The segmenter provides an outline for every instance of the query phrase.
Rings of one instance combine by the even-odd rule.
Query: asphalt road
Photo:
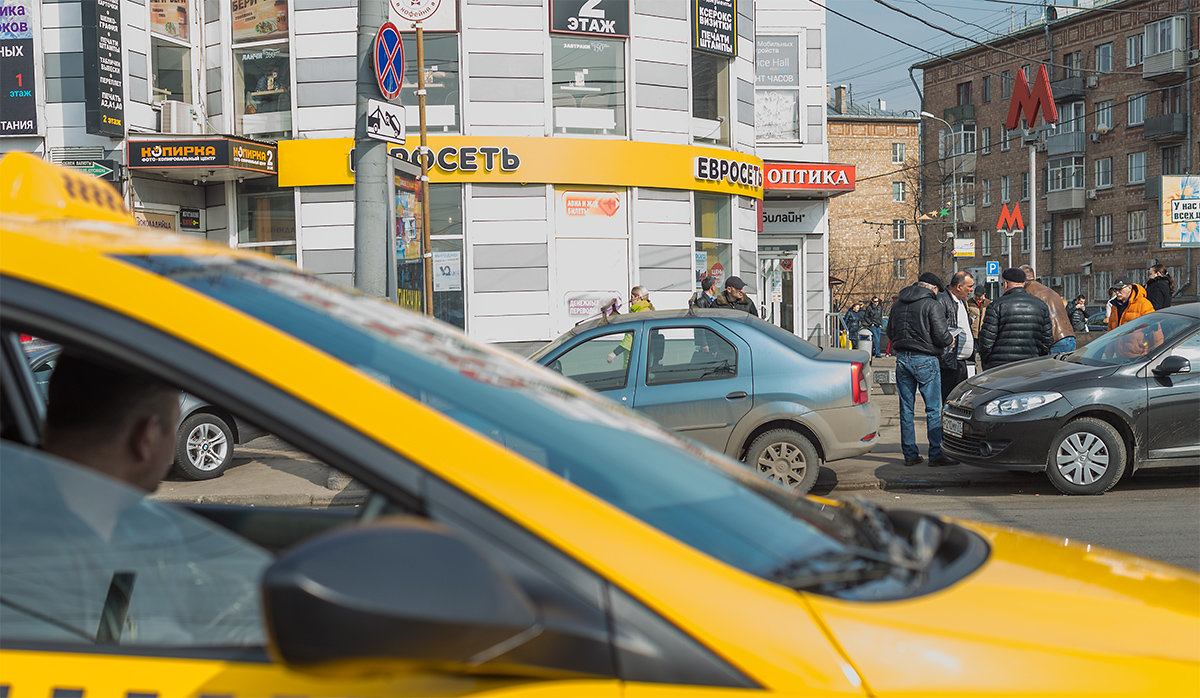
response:
[[[868,489],[852,492],[833,492],[828,496],[843,499],[858,495],[881,506],[919,510],[949,517],[970,519],[1084,541],[1135,554],[1200,572],[1200,498],[1196,495],[1200,481],[1200,470],[1189,468],[1143,472],[1101,496],[1068,496],[1058,493],[1043,474],[1011,474],[1015,481],[931,489]]]

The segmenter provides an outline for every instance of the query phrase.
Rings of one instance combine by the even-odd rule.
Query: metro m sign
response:
[[[1033,128],[1040,110],[1047,123],[1056,123],[1058,119],[1057,109],[1054,101],[1046,68],[1044,64],[1039,66],[1032,93],[1029,88],[1024,70],[1018,70],[1006,122],[1006,128],[1010,131],[1017,129],[1023,115],[1029,128]]]
[[[1024,230],[1024,225],[1019,205],[1015,203],[1011,211],[1004,202],[996,228],[997,231],[1010,230]]]

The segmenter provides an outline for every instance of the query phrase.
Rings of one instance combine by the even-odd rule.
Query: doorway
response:
[[[800,320],[803,316],[803,295],[797,292],[798,287],[797,280],[802,278],[802,258],[799,254],[798,245],[759,246],[760,283],[759,296],[762,301],[764,319],[798,336],[803,336]]]

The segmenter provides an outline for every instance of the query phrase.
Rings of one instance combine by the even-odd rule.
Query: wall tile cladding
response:
[[[1157,90],[1172,85],[1183,85],[1184,77],[1161,84],[1142,78],[1142,65],[1126,66],[1126,37],[1141,33],[1146,23],[1185,12],[1184,0],[1150,0],[1122,4],[1119,12],[1083,12],[1056,22],[1050,29],[1054,65],[1061,66],[1064,54],[1080,51],[1084,75],[1096,75],[1096,46],[1113,43],[1113,72],[1098,75],[1098,86],[1084,90],[1085,132],[1097,133],[1096,112],[1098,103],[1113,100],[1113,129],[1093,140],[1085,139],[1085,189],[1096,189],[1095,160],[1112,157],[1112,187],[1099,189],[1095,199],[1085,199],[1085,210],[1048,214],[1044,195],[1047,161],[1045,152],[1037,153],[1037,216],[1039,237],[1043,222],[1052,221],[1053,249],[1045,250],[1038,239],[1037,264],[1041,278],[1081,272],[1083,263],[1092,262],[1092,272],[1112,271],[1115,277],[1147,266],[1152,259],[1170,266],[1185,266],[1186,251],[1162,248],[1155,198],[1146,199],[1146,185],[1128,183],[1127,154],[1145,151],[1147,183],[1153,183],[1162,173],[1160,149],[1168,145],[1182,145],[1186,164],[1188,144],[1181,141],[1163,142],[1144,140],[1142,125],[1129,126],[1127,101],[1134,95],[1146,92],[1146,118],[1163,114]],[[1008,174],[1012,179],[1013,200],[1020,197],[1021,173],[1028,172],[1029,152],[1016,137],[1009,152],[999,150],[1011,98],[1002,95],[999,74],[1007,70],[1013,75],[1026,63],[1052,62],[1042,27],[1035,30],[1041,37],[1023,36],[991,45],[1028,58],[1020,58],[982,47],[952,55],[960,64],[930,63],[924,72],[925,109],[940,116],[946,108],[956,106],[956,85],[970,79],[978,135],[984,126],[992,129],[991,153],[977,157],[976,183],[990,179],[992,207],[977,206],[977,230],[993,229],[1000,212],[1000,176]],[[1144,242],[1128,242],[1128,211],[1146,210],[1149,228]],[[940,123],[927,120],[922,143],[926,164],[937,159]],[[1083,243],[1077,248],[1063,249],[1063,221],[1080,219]],[[1096,218],[1111,214],[1113,244],[1096,246]],[[1194,120],[1200,112],[1200,91],[1193,87],[1191,103],[1182,110]],[[981,84],[985,74],[992,74],[991,101],[983,103]],[[950,269],[951,258],[927,257],[927,265]],[[1030,256],[1018,247],[1013,256],[1015,263],[1028,263]],[[1019,202],[1025,223],[1030,219],[1029,201]],[[936,204],[938,194],[926,191],[928,208]],[[1063,68],[1057,67],[1050,72],[1052,81],[1063,77]],[[993,258],[999,259],[999,242],[992,239]],[[1192,150],[1192,172],[1200,155]],[[977,257],[968,266],[982,265],[984,259]],[[981,201],[982,190],[976,189],[976,201]]]
[[[831,114],[828,119],[829,162],[851,163],[856,166],[856,190],[831,198],[828,208],[830,274],[846,282],[834,290],[834,302],[845,310],[853,300],[869,299],[873,294],[889,299],[901,288],[912,283],[918,274],[918,238],[915,225],[908,223],[905,241],[894,241],[891,222],[896,219],[913,220],[915,207],[909,168],[917,166],[917,123],[912,119],[895,119],[866,121],[845,119]],[[907,203],[893,202],[893,181],[904,181],[910,190]],[[893,143],[905,143],[906,160],[904,164],[893,163]],[[906,261],[906,279],[895,279],[895,262],[898,258]]]

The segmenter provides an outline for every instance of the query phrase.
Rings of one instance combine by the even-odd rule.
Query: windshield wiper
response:
[[[938,524],[928,516],[922,516],[913,529],[911,539],[907,539],[895,531],[890,520],[881,508],[860,497],[844,502],[847,513],[855,523],[865,543],[873,549],[886,555],[889,562],[893,565],[917,572],[923,572],[934,559],[942,538],[942,531]]]
[[[885,557],[864,549],[839,549],[793,561],[772,571],[768,576],[771,581],[796,590],[807,590],[832,586],[842,588],[882,579],[892,574],[896,567]]]

